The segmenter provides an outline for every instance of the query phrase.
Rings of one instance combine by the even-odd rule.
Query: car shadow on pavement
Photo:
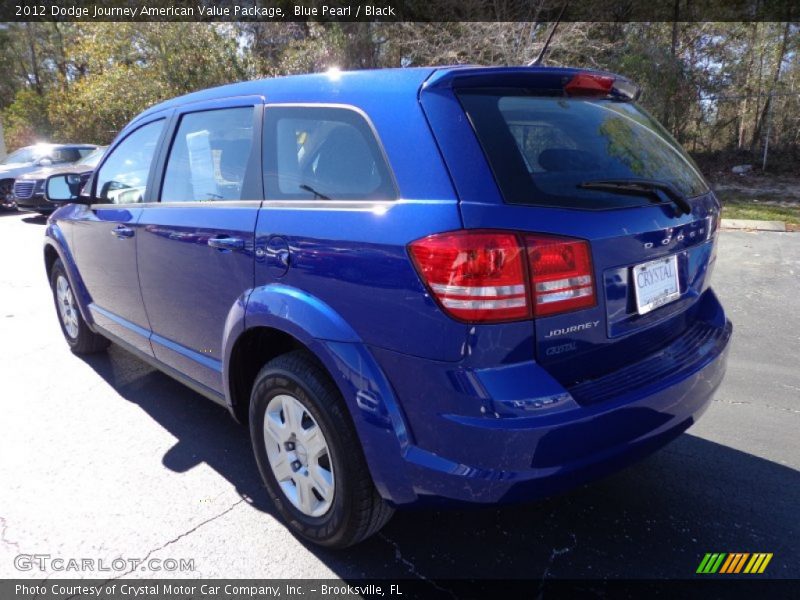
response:
[[[400,510],[380,533],[356,547],[337,552],[306,545],[309,550],[345,581],[372,577],[436,579],[457,578],[692,578],[705,552],[770,552],[775,554],[766,574],[775,577],[799,577],[800,528],[796,510],[800,503],[800,473],[794,469],[686,433],[653,456],[617,474],[566,494],[528,505],[452,510],[412,509]],[[261,482],[249,443],[248,430],[232,421],[226,410],[197,394],[114,345],[109,352],[84,358],[126,401],[133,402],[178,440],[161,460],[165,467],[180,474],[203,462],[229,481],[254,509],[275,515]]]
[[[47,225],[47,216],[36,214],[32,214],[22,218],[22,221],[27,224],[38,225]]]
[[[265,512],[272,512],[271,504],[262,485],[250,445],[248,429],[235,422],[225,408],[200,395],[116,345],[112,345],[107,352],[81,357],[126,400],[137,405],[161,426],[175,436],[178,441],[162,458],[162,463],[167,469],[182,474],[203,462],[225,477],[253,507]]]

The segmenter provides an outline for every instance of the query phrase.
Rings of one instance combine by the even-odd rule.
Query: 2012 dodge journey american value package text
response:
[[[545,497],[610,472],[653,451],[685,431],[703,412],[724,375],[731,325],[708,282],[715,262],[720,205],[691,159],[660,125],[635,103],[639,90],[628,80],[605,72],[539,67],[452,67],[328,73],[252,81],[201,91],[157,105],[141,114],[120,133],[83,189],[77,174],[53,174],[45,184],[49,200],[68,203],[50,216],[43,254],[63,333],[75,354],[103,351],[111,340],[223,406],[248,427],[261,475],[275,505],[295,534],[328,547],[350,546],[377,531],[397,507],[431,501],[495,503]]]

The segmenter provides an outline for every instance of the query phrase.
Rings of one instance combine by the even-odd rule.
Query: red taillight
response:
[[[508,233],[473,231],[459,231],[435,235],[413,242],[410,246],[411,255],[420,274],[444,309],[456,318],[474,322],[500,321],[524,318],[530,313],[526,296],[525,271],[522,253],[516,235]]]
[[[464,230],[434,235],[411,243],[409,247],[412,259],[423,280],[446,312],[456,318],[471,322],[499,322],[547,315],[593,306],[595,299],[589,245],[584,241],[541,235],[525,235],[506,232]]]
[[[564,90],[567,95],[574,96],[592,96],[599,95],[604,96],[611,93],[615,81],[615,77],[590,73],[578,73],[564,86]]]
[[[627,100],[637,100],[640,94],[640,88],[630,81],[620,76],[605,75],[597,73],[577,73],[564,86],[564,92],[569,96],[580,96],[589,97],[594,96],[605,97],[611,95],[617,98]]]
[[[585,241],[559,237],[529,235],[524,238],[527,251],[529,268],[531,275],[534,302],[533,311],[534,316],[542,316],[594,306],[596,301],[589,244]]]

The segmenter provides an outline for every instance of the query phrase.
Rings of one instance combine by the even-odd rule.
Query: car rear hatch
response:
[[[464,228],[517,233],[518,243],[525,248],[526,266],[532,281],[527,293],[531,309],[527,317],[534,325],[535,357],[564,387],[579,390],[588,383],[669,347],[680,337],[701,339],[707,326],[698,300],[707,289],[714,258],[719,204],[694,164],[675,140],[651,117],[634,103],[638,90],[628,81],[610,74],[566,69],[530,68],[467,68],[439,71],[422,87],[421,101],[458,191]],[[536,274],[553,266],[553,260],[564,262],[554,276],[537,283]],[[590,262],[581,260],[581,246],[587,248]]]

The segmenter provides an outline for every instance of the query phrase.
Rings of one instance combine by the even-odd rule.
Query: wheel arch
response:
[[[47,226],[43,250],[43,256],[46,273],[49,282],[53,266],[56,261],[60,259],[64,267],[71,286],[74,291],[79,311],[90,329],[94,330],[94,322],[88,307],[91,299],[65,242],[63,232],[51,223]]]
[[[287,332],[274,327],[258,326],[242,331],[234,343],[230,355],[226,378],[230,409],[237,421],[244,424],[248,421],[250,397],[253,385],[260,369],[268,362],[279,356],[295,350],[306,350],[311,356],[315,356],[302,342]]]
[[[233,415],[239,422],[246,422],[250,392],[256,374],[262,365],[278,355],[296,349],[306,349],[319,360],[320,349],[316,340],[327,339],[359,341],[358,335],[328,305],[311,295],[296,288],[280,284],[269,284],[249,291],[240,297],[228,313],[223,335],[223,382],[226,399]],[[257,369],[253,363],[261,362]]]
[[[44,255],[45,267],[46,273],[49,279],[51,274],[53,266],[60,257],[57,251],[53,245],[47,242],[44,247]]]
[[[272,284],[252,291],[247,297],[242,297],[228,316],[223,371],[226,400],[235,419],[243,423],[247,421],[252,386],[259,371],[268,361],[284,353],[299,349],[305,350],[324,370],[339,391],[359,436],[373,480],[382,496],[398,504],[415,501],[416,495],[406,478],[403,457],[411,441],[405,418],[388,381],[372,355],[351,327],[324,302],[300,290],[280,284]]]

